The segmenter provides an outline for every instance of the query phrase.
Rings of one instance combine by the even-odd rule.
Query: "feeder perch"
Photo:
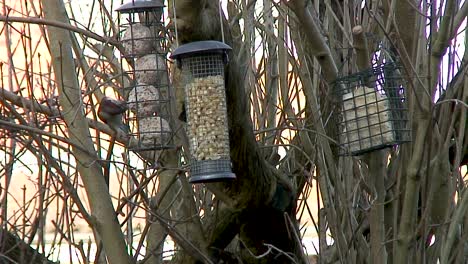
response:
[[[190,160],[190,183],[210,182],[236,179],[231,170],[228,127],[224,78],[224,67],[227,62],[227,51],[232,50],[229,46],[221,42],[213,41],[198,41],[179,46],[170,57],[176,59],[178,65],[181,69],[185,88],[185,102],[187,117],[187,130],[191,155]]]
[[[386,64],[364,71],[338,79],[335,83],[335,90],[338,100],[335,115],[338,126],[339,149],[338,154],[343,155],[360,155],[364,153],[411,141],[411,132],[410,132],[403,80],[400,74],[399,69],[395,63],[386,63]]]
[[[159,0],[134,0],[115,9],[120,14],[119,34],[122,45],[121,56],[124,92],[129,110],[125,120],[130,125],[131,135],[138,140],[138,143],[130,145],[130,149],[135,151],[160,150],[174,147],[173,138],[173,133],[169,124],[171,116],[169,77],[167,63],[167,39],[163,14],[164,4]]]

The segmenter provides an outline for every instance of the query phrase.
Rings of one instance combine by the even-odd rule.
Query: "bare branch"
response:
[[[331,82],[337,78],[338,74],[338,69],[334,61],[329,47],[326,43],[324,36],[320,32],[319,27],[316,23],[309,11],[307,6],[304,0],[292,0],[287,3],[297,16],[299,22],[302,26],[302,28],[306,33],[306,35],[312,48],[312,55],[316,57],[320,64],[322,68],[323,75],[326,81]]]
[[[8,23],[12,22],[25,23],[29,23],[42,25],[46,25],[60,28],[72,31],[86,36],[96,40],[104,43],[108,43],[118,47],[122,45],[113,38],[109,38],[103,37],[89,30],[79,28],[63,22],[41,18],[29,17],[17,17],[0,15],[0,20]]]

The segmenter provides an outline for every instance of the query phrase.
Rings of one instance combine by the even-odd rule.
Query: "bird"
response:
[[[117,132],[120,131],[126,134],[130,133],[129,127],[123,123],[123,115],[128,109],[127,103],[125,101],[114,99],[110,97],[105,96],[101,101],[98,110],[98,117],[112,129]]]

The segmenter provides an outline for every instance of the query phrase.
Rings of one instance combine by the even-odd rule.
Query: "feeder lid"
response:
[[[190,57],[191,55],[211,52],[233,50],[230,46],[222,42],[210,40],[206,41],[201,41],[193,42],[179,46],[170,56],[171,59],[178,59],[184,57]]]
[[[163,8],[164,6],[163,2],[160,0],[133,0],[129,2],[122,5],[116,9],[117,12],[126,13],[138,12],[149,11],[160,8]]]

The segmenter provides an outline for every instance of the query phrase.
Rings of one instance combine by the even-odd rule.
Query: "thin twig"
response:
[[[103,37],[99,35],[88,29],[83,29],[64,23],[57,21],[40,18],[32,17],[22,17],[8,16],[0,15],[0,21],[6,22],[29,23],[42,25],[46,25],[60,28],[72,31],[89,37],[98,41],[111,44],[118,47],[121,45],[116,39],[107,37]]]

